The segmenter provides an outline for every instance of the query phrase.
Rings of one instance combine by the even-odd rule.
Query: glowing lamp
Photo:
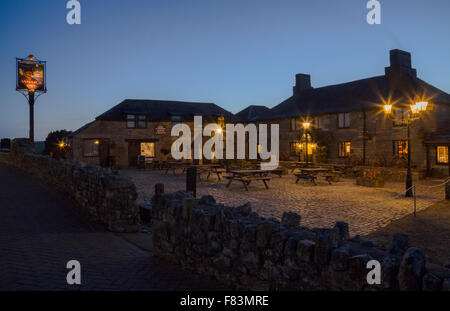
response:
[[[418,108],[417,104],[413,104],[415,105],[411,105],[410,107],[413,114],[415,114],[419,112],[419,106]]]
[[[304,122],[303,124],[303,128],[308,129],[309,128],[311,124],[308,122]]]
[[[222,128],[218,128],[217,130],[216,128],[216,133],[219,134],[221,134],[223,132]]]
[[[429,102],[422,101],[424,102],[418,102],[414,105],[417,107],[418,111],[426,111],[428,103]]]
[[[34,55],[31,54],[27,57],[29,61],[34,61],[35,59]]]
[[[95,145],[99,145],[100,143],[100,141],[99,140],[95,140],[94,143]]]
[[[385,113],[391,113],[392,109],[392,105],[388,104],[386,104],[385,103],[384,108]]]

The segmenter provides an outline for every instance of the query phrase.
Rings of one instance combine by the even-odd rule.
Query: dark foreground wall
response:
[[[382,250],[371,242],[349,237],[348,224],[339,221],[332,229],[308,229],[299,225],[300,216],[293,213],[285,213],[281,222],[274,219],[266,219],[251,211],[249,204],[237,208],[227,207],[216,203],[213,197],[207,196],[197,200],[184,192],[177,192],[172,194],[155,195],[152,200],[153,254],[181,265],[186,268],[206,275],[215,276],[218,280],[240,289],[263,290],[413,290],[450,290],[450,270],[443,267],[430,265],[421,250],[410,246],[406,235],[396,233],[388,250]],[[378,260],[381,265],[381,285],[369,285],[367,281],[367,263],[373,259]]]
[[[134,183],[129,179],[99,167],[85,166],[70,161],[54,159],[48,156],[35,154],[27,139],[15,139],[12,143],[11,153],[0,153],[0,163],[8,164],[36,176],[45,182],[54,186],[59,190],[65,192],[71,198],[85,211],[91,215],[93,219],[106,225],[108,229],[114,232],[136,232],[140,230],[140,221],[139,210],[135,203],[137,195]]]

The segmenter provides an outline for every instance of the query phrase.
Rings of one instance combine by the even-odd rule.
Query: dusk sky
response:
[[[413,67],[417,69],[418,77],[450,94],[450,0],[380,0],[382,10],[381,25],[368,25],[366,21],[366,0],[294,0],[204,0],[80,0],[82,8],[82,25],[70,25],[66,24],[66,0],[1,0],[0,5],[0,137],[28,137],[28,106],[24,96],[15,91],[15,58],[33,54],[38,58],[47,61],[47,93],[37,99],[35,109],[36,140],[43,140],[50,131],[62,129],[75,130],[126,98],[133,98],[212,102],[235,113],[249,105],[264,105],[273,107],[291,95],[296,73],[310,73],[313,86],[318,87],[384,74],[384,67],[389,66],[389,50],[397,48],[411,52]]]

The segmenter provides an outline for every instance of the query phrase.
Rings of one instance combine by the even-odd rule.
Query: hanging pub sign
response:
[[[26,59],[21,59],[17,58],[16,61],[17,73],[16,90],[20,91],[37,92],[46,92],[46,83],[45,79],[46,75],[46,63],[43,61],[38,61],[34,60],[34,57],[29,57]]]

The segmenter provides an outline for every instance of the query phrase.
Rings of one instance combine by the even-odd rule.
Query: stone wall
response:
[[[247,204],[236,208],[224,206],[216,203],[213,197],[207,196],[197,199],[184,192],[175,193],[155,195],[152,200],[153,254],[205,275],[213,276],[225,283],[238,289],[261,290],[414,290],[450,290],[450,270],[439,266],[430,265],[420,249],[409,246],[408,237],[402,234],[395,234],[388,250],[383,250],[373,241],[362,240],[358,237],[350,238],[348,224],[339,221],[332,229],[308,229],[299,225],[301,217],[294,213],[284,213],[281,222],[274,219],[266,219],[251,211],[251,206]],[[381,264],[381,285],[371,285],[367,284],[367,263],[373,259],[378,260]]]
[[[136,232],[140,230],[140,224],[139,209],[135,203],[137,196],[134,183],[130,179],[113,173],[109,170],[93,166],[83,166],[78,163],[64,160],[59,160],[43,155],[35,154],[28,139],[15,139],[12,143],[11,153],[0,153],[0,162],[6,164],[14,166],[38,178],[64,192],[95,220],[105,224],[108,230],[115,232]]]

